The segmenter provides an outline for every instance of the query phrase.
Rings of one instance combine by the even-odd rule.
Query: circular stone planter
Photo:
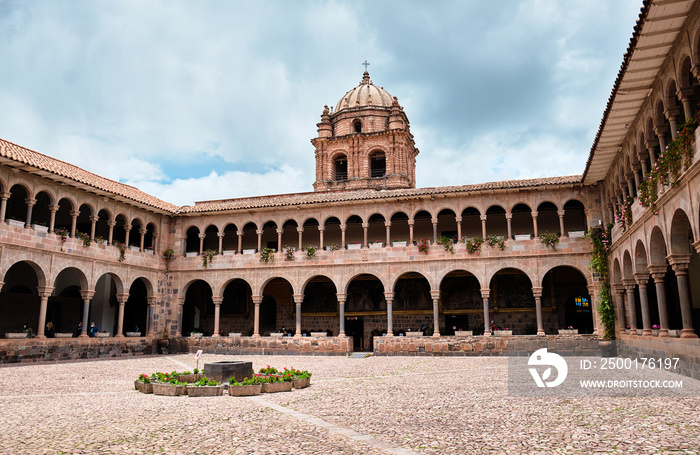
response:
[[[294,388],[299,389],[308,387],[310,384],[310,377],[308,378],[293,379],[292,383]]]
[[[228,392],[229,396],[251,396],[261,394],[262,384],[254,384],[252,385],[247,385],[237,386],[229,385]]]
[[[223,392],[223,385],[219,385],[215,386],[187,386],[187,395],[190,397],[203,397],[222,396]]]
[[[291,391],[293,384],[290,380],[285,382],[269,383],[263,383],[262,386],[261,393],[269,393],[282,392]]]

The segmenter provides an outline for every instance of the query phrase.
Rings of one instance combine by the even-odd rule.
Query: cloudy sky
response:
[[[180,206],[200,200],[311,191],[315,173],[312,139],[324,105],[335,105],[346,92],[360,83],[365,58],[373,81],[398,98],[408,116],[418,149],[417,186],[423,187],[582,173],[591,146],[641,6],[641,0],[361,1],[127,1],[0,0],[0,137],[138,188]]]

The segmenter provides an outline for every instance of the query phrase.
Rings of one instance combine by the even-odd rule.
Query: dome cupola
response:
[[[377,87],[371,82],[368,71],[365,71],[360,85],[347,92],[340,100],[336,106],[335,112],[337,113],[344,109],[366,107],[366,106],[390,108],[392,104],[392,96],[385,90],[381,87]]]

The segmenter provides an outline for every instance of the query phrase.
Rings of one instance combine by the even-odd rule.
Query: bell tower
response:
[[[316,171],[315,191],[329,191],[363,189],[392,189],[415,188],[415,162],[419,151],[415,146],[408,119],[397,99],[382,88],[374,86],[366,70],[360,85],[347,92],[339,101],[334,110],[325,105],[318,128],[318,136],[311,141],[315,147]]]

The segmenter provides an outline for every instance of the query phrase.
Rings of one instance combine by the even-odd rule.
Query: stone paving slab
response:
[[[199,363],[226,360],[251,360],[255,369],[270,365],[280,368],[287,366],[313,371],[311,388],[251,398],[217,397],[201,398],[148,396],[133,390],[133,381],[140,373],[192,369],[196,365],[192,354],[50,364],[0,367],[0,453],[27,454],[338,454],[589,453],[700,453],[700,398],[524,398],[507,396],[507,358],[384,357],[379,358],[244,356],[203,355]]]

